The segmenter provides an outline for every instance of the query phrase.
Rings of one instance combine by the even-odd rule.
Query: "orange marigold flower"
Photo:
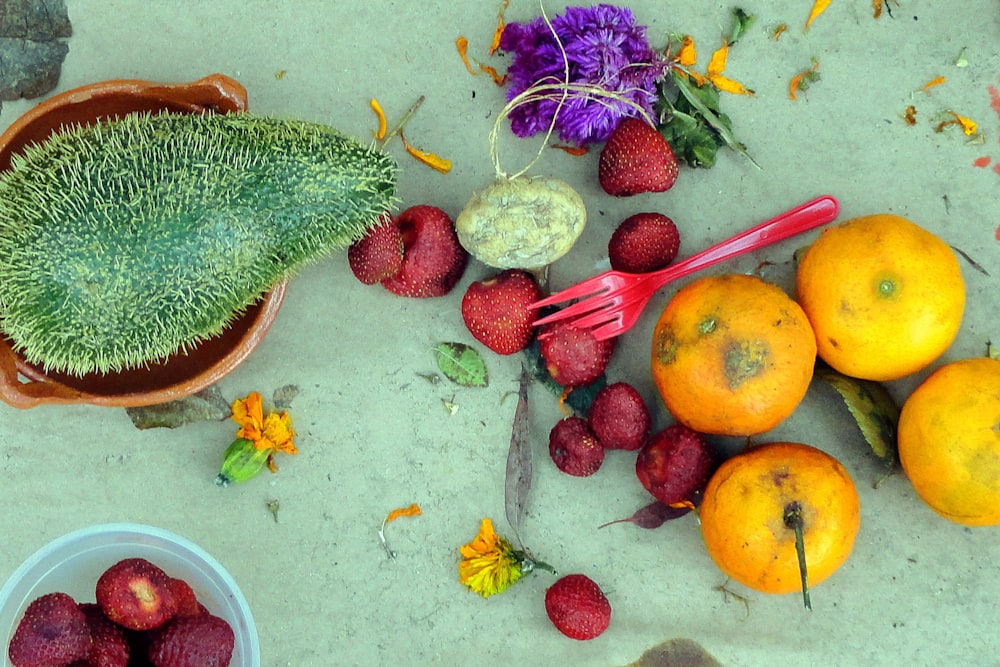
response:
[[[463,559],[458,563],[459,581],[485,598],[504,591],[519,580],[524,574],[524,554],[514,549],[513,545],[504,537],[497,535],[489,518],[484,518],[477,536],[471,542],[459,548]]]

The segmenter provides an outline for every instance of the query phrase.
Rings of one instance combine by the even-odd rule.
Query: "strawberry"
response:
[[[632,273],[643,273],[657,270],[666,266],[675,259],[679,251],[680,239],[676,225],[671,219],[659,213],[638,213],[624,220],[613,233],[608,243],[608,253],[612,269]]]
[[[96,599],[105,615],[112,621],[124,627],[134,630],[146,630],[158,627],[173,617],[177,609],[177,603],[171,590],[170,577],[159,567],[141,557],[121,560],[106,570],[98,580],[96,587]]]
[[[641,120],[628,116],[620,122],[608,139],[600,154],[598,172],[601,187],[609,194],[615,196],[629,196],[641,193],[667,191],[675,184],[679,171],[678,162],[670,146],[658,130]]]
[[[596,638],[606,630],[610,623],[612,610],[608,600],[598,585],[584,574],[571,574],[562,577],[546,590],[545,599],[545,608],[550,620],[559,631],[568,637],[578,640],[588,640]]]
[[[558,421],[549,433],[549,453],[556,466],[563,472],[574,476],[583,477],[590,476],[598,471],[604,460],[604,449],[598,441],[585,420],[581,417],[571,416]]]
[[[547,326],[541,336],[539,351],[544,361],[547,370],[555,382],[565,387],[575,387],[589,384],[597,380],[605,371],[615,348],[617,339],[613,338],[599,342],[589,330],[579,329],[566,320]]]
[[[188,616],[201,614],[204,608],[198,601],[195,593],[189,584],[182,579],[176,578],[171,578],[169,582],[169,588],[176,602],[176,616]]]
[[[402,267],[404,252],[402,233],[390,216],[384,214],[378,224],[369,230],[365,236],[348,247],[347,255],[350,268],[359,281],[367,285],[372,285],[397,274]]]
[[[87,618],[72,597],[64,593],[56,592],[41,596],[29,603],[8,645],[8,656],[13,667],[55,667],[86,658],[90,652],[91,642]]]
[[[716,467],[717,457],[712,445],[700,434],[682,424],[674,424],[653,435],[639,452],[636,463],[636,473],[642,485],[660,502],[669,505],[692,500],[704,487]]]
[[[154,633],[149,646],[148,655],[150,662],[156,667],[224,667],[229,666],[235,643],[235,636],[232,628],[226,620],[211,614],[203,614],[195,616],[178,617]]]
[[[526,271],[514,269],[508,269],[490,278],[470,284],[462,300],[461,313],[466,326],[474,338],[493,351],[503,355],[513,354],[525,348],[531,342],[534,331],[532,326],[537,310],[530,305],[542,298],[542,292],[534,276]]]
[[[400,231],[404,250],[402,265],[396,274],[382,280],[381,284],[389,291],[400,296],[423,298],[441,296],[448,294],[462,276],[468,260],[468,252],[460,245],[453,222],[443,210],[428,205],[418,205],[405,210],[393,220]]]
[[[86,616],[92,644],[85,663],[94,667],[126,667],[129,663],[130,653],[128,641],[122,628],[109,620],[104,614],[99,605],[92,603],[80,603],[79,608]]]
[[[588,412],[588,423],[601,445],[606,449],[637,450],[643,445],[651,427],[651,415],[640,394],[633,386],[625,382],[617,382],[604,387],[595,395]]]

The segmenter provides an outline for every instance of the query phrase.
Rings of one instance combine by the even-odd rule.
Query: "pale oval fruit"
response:
[[[474,194],[456,220],[456,230],[461,244],[472,255],[487,265],[502,269],[515,268],[532,270],[544,267],[566,254],[580,236],[586,224],[586,208],[580,195],[568,184],[558,179],[543,177],[500,179]]]

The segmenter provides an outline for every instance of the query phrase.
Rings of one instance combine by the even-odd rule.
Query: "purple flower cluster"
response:
[[[568,65],[568,83],[593,86],[631,101],[650,113],[657,96],[657,82],[665,75],[667,63],[648,43],[645,26],[637,26],[631,10],[604,4],[587,7],[568,7],[564,13],[551,19],[551,28],[541,16],[528,23],[511,23],[506,26],[500,39],[500,49],[513,55],[508,72],[510,87],[506,96],[509,101],[534,85],[565,83]],[[627,103],[602,94],[571,91],[559,109],[562,90],[552,90],[519,105],[510,112],[511,129],[518,137],[527,137],[548,129],[558,108],[558,116],[555,127],[561,141],[583,145],[606,140],[623,117],[640,115],[636,109]]]

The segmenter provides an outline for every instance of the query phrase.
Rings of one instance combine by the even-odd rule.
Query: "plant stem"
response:
[[[384,147],[388,142],[402,131],[411,118],[423,103],[425,100],[425,96],[421,95],[417,100],[407,111],[402,118],[381,141],[380,144]]]
[[[807,565],[805,551],[802,512],[802,505],[797,501],[793,501],[785,505],[783,519],[786,527],[793,530],[795,535],[795,543],[800,575],[803,598],[805,608],[811,610],[811,604],[808,585]]]

